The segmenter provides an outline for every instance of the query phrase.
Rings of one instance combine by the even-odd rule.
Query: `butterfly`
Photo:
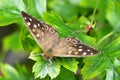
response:
[[[81,41],[75,38],[70,37],[64,38],[59,38],[58,32],[52,27],[49,25],[36,19],[36,18],[28,14],[23,11],[22,10],[21,14],[28,29],[37,43],[43,51],[43,55],[44,59],[49,60],[47,59],[51,59],[55,57],[80,57],[91,56],[99,53],[99,51],[88,46],[80,42]]]

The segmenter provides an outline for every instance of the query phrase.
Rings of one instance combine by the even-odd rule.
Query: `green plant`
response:
[[[69,80],[91,79],[100,80],[119,80],[120,78],[120,35],[119,37],[120,28],[119,30],[120,24],[119,26],[120,18],[120,12],[119,7],[120,9],[120,3],[119,1],[109,0],[104,1],[102,0],[76,0],[77,2],[70,0],[47,0],[49,1],[43,0],[14,0],[16,1],[10,0],[1,0],[0,3],[0,26],[3,27],[10,24],[15,23],[16,23],[18,28],[15,33],[14,33],[10,36],[6,37],[3,41],[4,45],[3,51],[10,49],[14,51],[18,51],[22,50],[21,47],[21,44],[25,51],[29,52],[30,53],[31,51],[29,58],[35,61],[36,61],[34,65],[32,70],[34,73],[34,77],[38,79],[43,77],[43,80],[49,80],[50,78],[56,80],[66,80],[66,78]],[[94,56],[90,57],[78,58],[56,58],[51,65],[46,61],[39,55],[38,54],[42,52],[42,51],[31,36],[24,24],[20,13],[22,11],[24,11],[49,24],[53,26],[58,32],[60,37],[64,37],[69,36],[76,37],[86,44],[92,46],[101,51],[101,54]],[[87,35],[85,28],[89,25],[93,25],[94,20],[95,21],[93,31],[91,31],[90,35]],[[5,66],[10,67],[10,66],[1,64],[2,72],[4,76],[10,75],[14,74],[12,73],[4,74],[8,72],[7,71],[5,67]],[[2,76],[0,76],[0,80],[7,80],[10,78],[5,78]],[[18,73],[16,70],[12,69],[18,76],[19,74],[19,70],[18,68]],[[19,75],[17,78],[11,79],[14,80],[19,80]],[[97,3],[97,7],[93,4]],[[11,42],[14,42],[12,47]],[[95,11],[96,9],[96,13],[92,13]],[[29,80],[29,78],[25,78],[25,80],[27,79]],[[20,34],[20,39],[18,37]],[[19,43],[19,39],[21,43],[22,44]],[[76,73],[77,69],[79,71]]]

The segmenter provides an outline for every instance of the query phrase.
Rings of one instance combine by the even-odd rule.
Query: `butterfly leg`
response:
[[[53,63],[51,59],[48,59],[49,63],[52,64]]]

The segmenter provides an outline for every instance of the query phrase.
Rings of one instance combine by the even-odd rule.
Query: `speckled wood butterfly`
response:
[[[34,38],[35,40],[41,48],[43,51],[43,57],[48,60],[48,59],[52,59],[54,57],[78,57],[91,56],[99,53],[99,51],[92,48],[80,42],[78,39],[70,37],[64,38],[59,38],[57,31],[49,25],[40,21],[39,21],[35,18],[28,14],[22,11],[21,13],[23,18],[24,18],[25,24],[26,24],[28,29]]]

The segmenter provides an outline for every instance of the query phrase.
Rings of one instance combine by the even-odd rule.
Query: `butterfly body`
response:
[[[22,11],[21,13],[23,18],[24,18],[25,24],[26,24],[28,29],[34,38],[35,40],[41,48],[43,51],[43,57],[48,60],[48,59],[52,59],[54,57],[78,57],[91,56],[99,53],[99,51],[92,48],[80,42],[78,39],[70,37],[64,38],[59,38],[57,31],[49,25],[45,23],[39,21],[35,18]]]

